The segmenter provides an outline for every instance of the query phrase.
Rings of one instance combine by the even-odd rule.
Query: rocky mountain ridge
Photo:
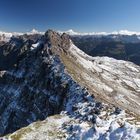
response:
[[[90,57],[77,48],[71,41],[69,36],[65,33],[61,35],[49,29],[44,35],[34,36],[22,36],[19,38],[13,38],[7,43],[1,46],[0,47],[1,51],[0,74],[0,98],[2,102],[0,104],[0,135],[1,135],[10,134],[2,138],[3,139],[21,140],[30,139],[76,139],[116,139],[131,138],[129,139],[139,138],[139,117],[138,117],[114,106],[120,106],[127,110],[131,110],[134,108],[132,105],[132,109],[127,108],[125,103],[113,104],[111,103],[114,98],[110,97],[107,103],[107,98],[113,93],[110,85],[106,85],[107,82],[111,82],[114,78],[112,74],[111,68],[115,63],[119,64],[120,71],[124,69],[122,66],[125,62],[121,62],[110,58],[94,58]],[[139,77],[139,67],[131,63],[126,62],[129,66],[128,70],[132,73],[131,77]],[[137,85],[135,93],[139,100],[139,81],[136,80]],[[107,74],[103,71],[101,66],[105,66]],[[128,99],[136,99],[133,97],[134,93],[129,92],[132,97]],[[132,91],[132,88],[127,89],[128,85],[124,88],[128,91]],[[102,74],[109,77],[101,80],[100,77],[104,78]],[[122,96],[119,101],[126,100]],[[119,83],[113,83],[117,86],[122,86],[118,80],[120,85],[116,85]],[[16,131],[13,135],[8,133]],[[35,122],[39,120],[45,120],[41,122]],[[6,61],[6,56],[10,56]],[[124,97],[129,97],[125,93]],[[140,105],[133,104],[137,107]],[[32,124],[26,128],[28,124]],[[11,63],[7,60],[12,60]],[[114,64],[110,65],[111,61]],[[109,76],[108,71],[111,72]],[[118,94],[116,91],[116,98]],[[112,68],[116,69],[118,68],[114,67]],[[123,92],[119,93],[123,95]],[[125,83],[130,85],[128,82]]]

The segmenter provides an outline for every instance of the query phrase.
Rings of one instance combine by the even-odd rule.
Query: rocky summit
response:
[[[106,57],[90,57],[75,46],[68,35],[64,33],[60,34],[52,30],[48,30],[43,36],[42,34],[20,35],[15,37],[11,37],[8,41],[0,43],[0,122],[0,135],[2,140],[63,140],[67,139],[72,140],[100,140],[109,139],[116,140],[127,139],[134,140],[140,138],[140,114],[139,110],[140,88],[140,67],[130,62],[128,62]]]

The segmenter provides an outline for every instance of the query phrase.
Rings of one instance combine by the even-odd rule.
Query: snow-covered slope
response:
[[[95,91],[97,98],[100,98],[105,100],[116,105],[122,106],[121,107],[132,111],[140,115],[140,109],[139,111],[140,105],[140,67],[130,62],[128,62],[107,57],[93,57],[89,56],[76,47],[72,42],[69,51],[70,53],[69,58],[72,60],[71,58],[75,58],[73,62],[77,65],[79,65],[80,69],[76,69],[71,73],[74,73],[74,77],[76,77],[78,82],[79,82],[84,86],[88,88],[91,92]],[[70,67],[69,65],[68,67],[67,62],[63,62],[67,65],[68,71]]]
[[[34,121],[38,122],[34,123],[2,138],[2,140],[74,140],[128,140],[136,140],[140,138],[139,97],[140,89],[139,85],[140,73],[140,67],[129,62],[121,61],[106,57],[90,57],[75,46],[66,34],[60,35],[54,31],[48,30],[42,38],[36,42],[33,42],[27,46],[28,50],[24,49],[27,54],[20,60],[15,69],[0,72],[0,96],[4,101],[0,104],[3,112],[1,116],[0,126],[1,131],[10,129],[17,126],[21,128],[20,123],[26,125]],[[47,117],[44,121],[37,121],[38,120]],[[4,102],[7,98],[9,102]]]
[[[91,110],[93,109],[92,105],[91,107],[86,106],[87,102],[84,102],[84,104],[79,103],[79,109],[80,115],[79,117],[75,114],[72,116],[62,112],[60,115],[55,115],[51,117],[49,117],[45,120],[41,122],[36,122],[32,124],[27,127],[23,128],[18,131],[3,138],[3,140],[67,140],[118,140],[139,140],[140,136],[140,124],[138,125],[136,120],[136,124],[133,123],[135,119],[132,117],[128,117],[125,112],[122,111],[118,114],[113,112],[112,108],[105,108],[104,107],[105,111],[102,111],[100,115],[93,115]],[[96,117],[96,121],[93,125],[94,119],[95,116]],[[86,116],[89,120],[85,120]],[[88,115],[88,113],[91,113],[91,114]],[[91,123],[90,118],[91,120],[93,119]]]

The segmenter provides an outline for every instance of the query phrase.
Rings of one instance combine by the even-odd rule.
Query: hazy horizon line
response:
[[[95,35],[93,34],[98,35],[103,35],[116,34],[120,34],[124,35],[122,34],[126,35],[124,34],[128,35],[132,35],[137,34],[135,35],[140,35],[140,32],[138,31],[132,31],[125,29],[119,30],[115,30],[110,32],[104,31],[96,31],[96,32],[94,31],[90,32],[86,32],[76,31],[72,29],[64,30],[66,31],[62,30],[53,29],[51,30],[53,30],[60,33],[65,33],[63,32],[73,35]],[[12,33],[17,34],[15,33],[19,34],[34,33],[38,33],[42,34],[46,32],[48,29],[51,29],[52,28],[48,28],[47,30],[44,31],[40,31],[37,29],[34,28],[28,31],[22,32],[16,32],[18,31],[13,32],[0,30],[0,34],[3,34],[1,33],[5,34]]]

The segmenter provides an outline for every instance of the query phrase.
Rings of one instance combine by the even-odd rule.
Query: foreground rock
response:
[[[140,128],[139,130],[140,123],[131,116],[128,117],[128,114],[120,110],[118,113],[118,109],[113,107],[112,108],[107,105],[103,104],[103,108],[100,108],[100,112],[99,114],[91,111],[95,110],[95,108],[83,100],[83,103],[79,102],[77,105],[78,110],[72,113],[73,112],[63,112],[59,115],[55,115],[51,117],[49,117],[45,120],[36,122],[9,135],[4,137],[3,140],[58,140],[56,139],[62,140],[66,140],[66,139],[70,140],[74,139],[75,140],[103,140],[101,139],[119,140],[123,139],[136,140],[140,138]],[[89,98],[92,102],[93,104],[94,100],[91,99],[93,98]],[[96,106],[97,108],[97,103]]]

